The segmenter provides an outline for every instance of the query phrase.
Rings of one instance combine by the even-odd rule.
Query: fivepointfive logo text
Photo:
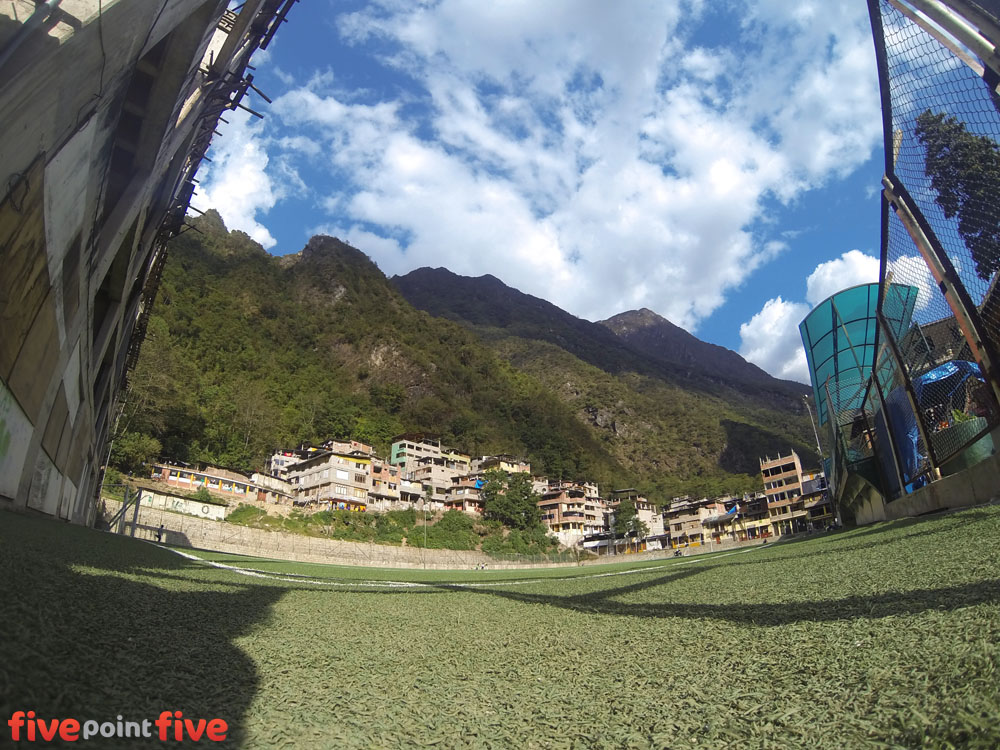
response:
[[[216,742],[225,740],[229,728],[227,722],[220,718],[206,719],[193,719],[185,718],[182,711],[162,711],[155,720],[127,721],[119,714],[114,721],[99,721],[91,719],[60,718],[44,719],[36,716],[35,710],[15,711],[7,723],[12,741],[31,742],[50,742],[58,739],[65,742],[87,741],[102,738],[144,738],[178,742],[186,740],[200,741],[203,737]]]

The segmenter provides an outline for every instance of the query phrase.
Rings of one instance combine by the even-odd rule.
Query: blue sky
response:
[[[313,233],[333,234],[368,253],[389,276],[423,266],[444,266],[465,276],[487,274],[593,321],[646,306],[708,341],[734,349],[777,376],[806,380],[805,361],[796,326],[813,305],[844,286],[877,280],[878,194],[882,165],[880,112],[871,31],[862,0],[719,0],[467,2],[355,2],[307,0],[296,5],[268,50],[255,56],[255,83],[275,100],[270,107],[254,97],[247,103],[267,113],[263,122],[235,112],[210,152],[195,207],[217,207],[230,228],[243,229],[277,255],[299,251]]]

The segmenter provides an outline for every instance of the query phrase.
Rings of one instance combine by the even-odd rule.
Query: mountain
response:
[[[765,379],[753,384],[687,361],[671,362],[654,357],[607,326],[578,319],[547,302],[523,294],[490,277],[467,279],[443,270],[425,269],[390,282],[363,252],[331,237],[313,237],[298,254],[274,258],[242,232],[228,231],[212,211],[194,223],[201,233],[187,232],[171,242],[159,294],[115,438],[113,461],[122,468],[137,468],[154,453],[179,461],[212,463],[244,470],[257,469],[275,448],[351,436],[386,452],[392,436],[407,431],[429,432],[470,455],[506,452],[527,456],[536,472],[555,477],[596,480],[606,487],[636,486],[660,501],[679,494],[704,494],[758,488],[758,456],[796,449],[807,463],[814,463],[808,424],[799,400]]]
[[[386,454],[392,436],[409,431],[429,432],[472,454],[511,452],[529,456],[537,468],[554,476],[595,476],[607,481],[625,481],[630,474],[560,400],[535,380],[516,371],[464,328],[412,308],[364,253],[332,237],[313,237],[298,255],[272,257],[242,232],[227,232],[214,212],[193,223],[202,233],[188,232],[172,241],[159,292],[119,426],[117,463],[133,464],[155,444],[164,456],[180,461],[212,463],[244,470],[259,469],[273,449],[349,436],[374,445]]]
[[[675,367],[688,368],[716,374],[731,381],[791,395],[800,398],[811,391],[808,387],[793,381],[777,379],[733,351],[718,345],[705,342],[647,308],[625,312],[599,322],[630,346],[655,360]]]
[[[731,351],[701,341],[649,311],[625,313],[601,324],[578,319],[548,302],[513,289],[492,276],[463,277],[444,269],[422,268],[391,280],[408,302],[433,315],[460,323],[473,331],[516,368],[540,380],[596,432],[612,454],[627,467],[643,467],[645,475],[684,475],[683,482],[665,482],[664,489],[682,486],[696,491],[717,481],[725,484],[719,473],[744,476],[744,485],[756,482],[758,456],[796,449],[808,463],[819,460],[810,448],[812,432],[802,399],[809,389],[797,383],[775,379]]]
[[[649,363],[625,346],[613,332],[601,326],[575,317],[549,302],[511,288],[490,274],[474,278],[457,275],[445,268],[432,269],[424,267],[402,276],[394,276],[391,280],[397,290],[414,306],[435,316],[455,321],[471,328],[483,330],[498,329],[509,335],[549,342],[608,372],[614,372],[647,367]]]
[[[803,414],[801,398],[810,391],[805,385],[776,379],[730,350],[704,342],[647,309],[622,313],[598,324],[577,318],[546,301],[511,288],[493,276],[463,277],[443,268],[421,268],[402,276],[393,276],[392,283],[411,304],[433,315],[458,322],[484,334],[498,334],[548,342],[609,373],[633,372],[660,377],[688,388],[713,393],[735,388],[745,395],[751,395],[774,407],[787,409],[796,414]]]

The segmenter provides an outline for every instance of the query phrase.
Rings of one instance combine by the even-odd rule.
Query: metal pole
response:
[[[945,34],[936,26],[930,24],[916,12],[908,7],[898,0],[888,0],[888,2],[911,21],[921,27],[924,31],[966,64],[978,76],[983,77],[985,69],[981,63],[966,52],[960,44],[956,44],[953,38]]]
[[[138,518],[141,495],[141,490],[136,489],[134,501],[134,505],[132,527],[130,536],[135,537],[136,528],[138,523]]]
[[[803,395],[803,401],[807,409],[816,442],[818,456],[822,459],[822,451],[815,421],[812,414],[811,408],[808,401],[808,396]]]
[[[127,511],[129,496],[129,487],[125,483],[123,491],[123,502],[119,518],[117,534],[124,534],[125,519],[125,515]]]
[[[939,0],[909,0],[910,4],[941,27],[980,58],[984,64],[988,66],[996,72],[1000,72],[1000,58],[997,54],[996,47],[979,32],[973,25],[947,5]],[[930,32],[928,25],[916,17],[915,22]]]
[[[905,392],[915,417],[919,433],[926,447],[930,466],[935,478],[940,478],[940,470],[935,451],[925,424],[923,420],[922,411],[913,388],[912,383],[897,344],[892,334],[888,329],[888,324],[881,310],[876,313],[880,323],[887,334],[883,339],[888,344],[888,349],[901,373]]]

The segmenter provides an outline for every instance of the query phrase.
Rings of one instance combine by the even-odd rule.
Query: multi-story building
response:
[[[0,508],[27,509],[82,524],[92,524],[110,437],[129,372],[137,358],[165,259],[167,241],[181,231],[197,173],[221,114],[240,105],[252,85],[250,56],[271,39],[294,0],[249,0],[238,5],[222,0],[175,0],[171,3],[14,0],[0,4],[0,244],[3,258],[0,291]]]
[[[720,543],[726,541],[736,541],[739,537],[739,531],[738,522],[740,510],[740,504],[739,499],[729,496],[717,498],[703,507],[712,514],[702,520],[702,524],[710,541],[714,543]]]
[[[401,472],[400,468],[392,465],[373,455],[370,468],[371,484],[369,495],[368,509],[378,511],[396,510],[406,507],[412,507],[412,503],[408,501],[402,501],[400,492]]]
[[[475,515],[481,515],[484,510],[484,502],[481,495],[486,480],[482,473],[476,473],[453,477],[451,486],[447,491],[444,503],[445,509],[455,509]]]
[[[260,498],[260,493],[258,493],[258,498],[266,502],[271,502],[285,505],[289,505],[293,504],[294,496],[294,488],[287,480],[262,473],[252,473],[251,480],[256,486],[264,491],[264,497]]]
[[[834,519],[832,505],[828,497],[825,478],[821,472],[804,473],[798,456],[793,450],[789,456],[761,459],[760,464],[772,533],[776,536],[822,529],[829,525]]]
[[[737,539],[741,541],[766,538],[772,536],[767,500],[767,496],[762,492],[746,494],[740,502],[737,517],[734,523]]]
[[[596,486],[585,487],[579,484],[552,481],[537,503],[541,513],[542,522],[559,540],[565,546],[573,546],[581,542],[584,537],[600,533],[605,530],[607,523],[606,518],[608,510],[606,503],[594,494],[589,494],[588,489]]]
[[[837,522],[834,507],[829,495],[828,484],[824,473],[820,471],[812,471],[803,473],[802,492],[803,506],[807,513],[807,518],[810,530],[822,530]]]
[[[372,458],[359,453],[348,454],[318,451],[315,455],[296,464],[290,471],[290,480],[296,487],[296,503],[328,509],[366,510],[371,486],[370,474]]]
[[[300,462],[316,455],[320,449],[312,446],[303,446],[297,449],[282,450],[275,452],[267,461],[267,474],[288,481],[292,467]]]
[[[453,480],[469,473],[468,457],[460,456],[463,460],[454,460],[456,454],[450,453],[437,456],[428,455],[417,459],[414,469],[408,472],[408,478],[414,481],[419,482],[426,500],[434,510],[439,510],[444,508],[446,498],[452,486]]]
[[[251,477],[222,468],[209,466],[201,469],[164,463],[155,463],[150,477],[188,492],[194,492],[204,488],[213,495],[228,501],[255,501],[288,504],[291,499],[291,493],[287,491],[287,484],[281,482],[280,486],[273,482],[259,481],[258,474]]]
[[[472,472],[479,473],[483,473],[491,469],[497,468],[508,473],[526,473],[530,474],[531,470],[530,462],[507,454],[502,454],[493,456],[482,456],[473,460],[471,466]]]
[[[421,433],[407,433],[393,438],[391,446],[390,463],[401,467],[404,473],[409,473],[416,469],[418,460],[425,457],[441,458],[441,445],[439,440]]]
[[[706,540],[702,520],[713,514],[705,508],[709,501],[705,499],[696,500],[686,497],[673,499],[668,507],[664,509],[665,522],[670,539],[671,546],[675,548],[702,545]]]
[[[801,486],[802,474],[801,461],[793,450],[789,456],[772,458],[768,457],[760,459],[761,472],[768,508],[772,533],[777,536],[806,530],[806,512],[801,498],[802,490]]]
[[[370,456],[375,456],[375,449],[371,446],[355,440],[335,440],[331,439],[326,441],[322,444],[322,448],[335,453],[352,454],[360,454]]]
[[[423,487],[420,483],[401,476],[399,485],[400,501],[400,506],[404,508],[411,507],[425,509],[429,509],[426,505],[426,497],[423,491]]]
[[[634,502],[638,518],[647,528],[646,538],[662,538],[665,532],[663,515],[659,506],[650,501],[633,488],[614,490],[608,501],[608,507],[613,516],[616,509],[622,500],[629,499]]]
[[[462,453],[454,449],[442,447],[440,456],[445,466],[455,470],[463,474],[468,474],[472,472],[471,461],[470,456]]]
[[[773,459],[768,457],[759,459],[765,494],[769,504],[782,501],[796,496],[801,495],[801,486],[802,470],[800,457],[792,450],[790,455],[785,457],[779,456]]]

